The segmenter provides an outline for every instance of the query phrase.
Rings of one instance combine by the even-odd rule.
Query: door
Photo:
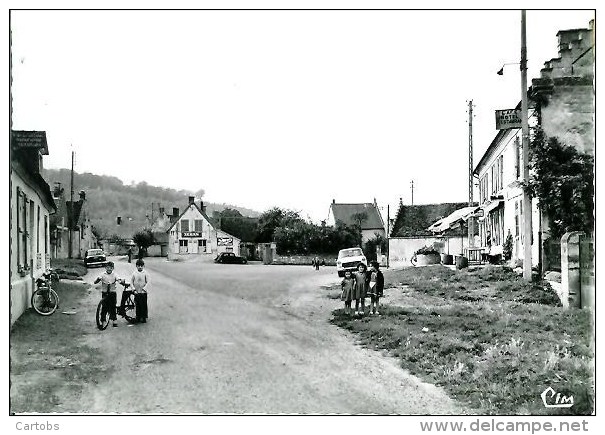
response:
[[[188,252],[188,240],[179,240],[179,253],[182,254],[187,254]]]

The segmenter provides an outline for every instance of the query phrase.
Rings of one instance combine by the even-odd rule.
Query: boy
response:
[[[105,320],[108,310],[110,318],[113,322],[113,327],[117,327],[116,304],[117,300],[116,291],[116,282],[120,281],[113,272],[114,266],[113,262],[109,261],[106,265],[106,272],[99,277],[94,282],[95,284],[102,283],[102,291],[105,301],[101,315]]]
[[[133,288],[136,308],[136,318],[137,322],[145,323],[148,316],[147,309],[147,286],[149,282],[148,274],[144,270],[144,262],[141,258],[136,261],[136,266],[137,270],[132,274],[131,283]]]
[[[379,269],[379,263],[376,261],[371,261],[371,268],[369,288],[369,293],[371,298],[370,313],[379,314],[378,308],[379,302],[380,297],[383,296],[384,282],[384,277],[382,273]]]

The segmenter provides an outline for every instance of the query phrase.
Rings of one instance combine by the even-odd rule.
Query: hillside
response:
[[[169,214],[175,206],[182,212],[189,195],[194,195],[198,201],[203,194],[203,190],[196,192],[153,186],[143,182],[126,186],[118,177],[74,172],[74,200],[79,199],[78,192],[82,190],[86,192],[87,207],[92,224],[104,235],[117,235],[131,237],[133,233],[149,224],[148,216],[157,216],[160,207],[164,207]],[[70,177],[70,169],[43,169],[43,175],[52,190],[55,183],[59,182],[64,190],[64,194],[69,201]],[[207,214],[212,217],[213,211],[221,211],[227,208],[238,210],[243,216],[258,217],[260,212],[228,204],[220,204],[204,202],[207,207]],[[116,216],[122,216],[122,225],[116,225]]]

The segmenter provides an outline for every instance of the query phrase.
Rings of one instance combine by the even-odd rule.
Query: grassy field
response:
[[[10,339],[10,413],[42,413],[62,411],[69,412],[80,409],[80,405],[85,398],[81,395],[83,387],[91,383],[96,383],[110,372],[110,368],[101,361],[94,350],[82,342],[87,332],[83,324],[82,314],[78,311],[78,301],[86,295],[88,286],[82,283],[63,281],[53,285],[60,297],[61,305],[53,315],[47,317],[39,315],[30,309],[23,313],[11,328]]]
[[[593,413],[594,399],[594,347],[592,314],[585,310],[564,310],[551,288],[540,283],[526,283],[510,270],[494,267],[455,271],[439,265],[385,272],[386,293],[397,301],[382,306],[380,316],[357,318],[345,316],[342,309],[334,311],[333,323],[358,334],[360,343],[372,349],[383,350],[400,359],[402,367],[426,381],[442,386],[453,397],[467,404],[472,411],[482,414],[584,415]],[[570,408],[544,408],[540,395],[548,386],[567,396],[574,395],[574,406]]]

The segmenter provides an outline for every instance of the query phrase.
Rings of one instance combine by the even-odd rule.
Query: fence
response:
[[[543,242],[543,271],[552,271],[561,272],[561,241],[556,239],[548,239]]]

